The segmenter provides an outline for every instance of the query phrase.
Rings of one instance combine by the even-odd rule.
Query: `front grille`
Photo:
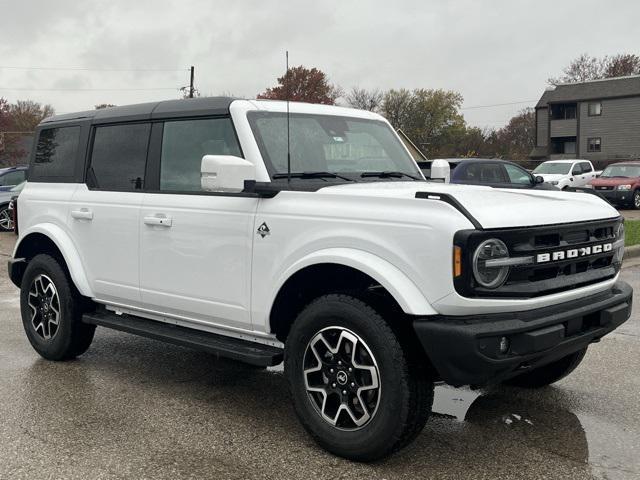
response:
[[[595,189],[598,190],[603,190],[605,191],[610,190],[614,190],[615,187],[613,186],[596,186]]]
[[[478,245],[487,238],[499,238],[507,245],[511,257],[533,257],[534,263],[512,266],[504,285],[496,289],[486,289],[478,285],[472,275],[467,274],[465,280],[456,280],[456,289],[465,296],[482,297],[506,297],[527,298],[551,294],[577,288],[615,277],[620,268],[619,262],[615,261],[616,247],[610,250],[567,258],[561,258],[562,253],[578,251],[582,254],[583,249],[615,243],[620,219],[519,229],[493,230],[471,233],[466,240],[467,265],[472,265],[472,255]],[[539,254],[548,254],[552,257],[555,251],[559,256],[548,261],[537,262]],[[457,238],[456,245],[461,240]]]

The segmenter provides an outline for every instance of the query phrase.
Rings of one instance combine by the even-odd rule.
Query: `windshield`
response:
[[[572,165],[571,163],[550,162],[546,162],[541,164],[533,170],[533,174],[568,174]]]
[[[369,172],[397,172],[422,179],[419,169],[391,128],[383,121],[337,116],[309,114],[290,114],[290,137],[291,173],[312,172],[327,172],[345,177],[361,178],[361,174]],[[272,176],[287,173],[287,122],[286,113],[274,112],[249,112],[248,118],[262,155]]]
[[[611,165],[606,167],[600,176],[601,178],[622,177],[628,178],[629,177],[640,177],[640,165]]]

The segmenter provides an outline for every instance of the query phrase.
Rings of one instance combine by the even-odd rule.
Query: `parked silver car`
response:
[[[12,213],[9,207],[12,198],[18,195],[21,191],[26,183],[24,180],[23,182],[6,191],[0,191],[0,232],[13,231],[14,226]]]

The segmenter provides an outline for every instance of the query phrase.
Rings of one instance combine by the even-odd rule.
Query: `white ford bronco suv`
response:
[[[632,289],[618,278],[623,252],[623,222],[617,211],[598,197],[584,193],[518,190],[427,182],[390,124],[377,114],[340,107],[224,98],[198,98],[119,107],[51,117],[38,126],[27,182],[17,202],[19,237],[9,265],[10,278],[21,290],[21,311],[26,334],[34,349],[47,360],[65,360],[81,355],[89,348],[97,325],[190,347],[262,367],[283,363],[295,410],[306,430],[327,450],[348,458],[367,461],[383,457],[411,442],[425,425],[431,409],[434,382],[477,387],[500,382],[533,389],[557,381],[578,366],[589,346],[627,320],[631,312]]]

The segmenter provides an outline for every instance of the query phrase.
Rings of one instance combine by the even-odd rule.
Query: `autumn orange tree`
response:
[[[309,69],[302,66],[298,66],[289,69],[285,75],[277,79],[278,85],[274,87],[265,89],[267,90],[256,97],[262,99],[289,100],[293,101],[322,104],[334,105],[336,101],[342,94],[342,89],[338,86],[331,84],[325,73],[316,68]]]

